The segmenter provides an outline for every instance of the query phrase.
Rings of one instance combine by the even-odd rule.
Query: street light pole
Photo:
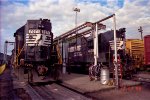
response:
[[[72,9],[74,10],[76,15],[75,16],[75,29],[77,26],[77,13],[81,11],[79,10],[81,9],[77,8]],[[76,32],[76,57],[77,55],[77,30]]]
[[[75,27],[77,27],[77,13],[81,11],[80,10],[79,8],[74,8],[73,11],[75,11],[76,15],[75,16]]]

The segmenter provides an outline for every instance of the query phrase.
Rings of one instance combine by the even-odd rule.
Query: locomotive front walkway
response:
[[[97,81],[93,80],[95,81],[90,81],[89,76],[87,75],[85,75],[72,73],[70,74],[63,74],[62,77],[63,82],[62,85],[65,85],[63,86],[68,87],[79,92],[84,94],[87,93],[99,91],[103,91],[113,89],[115,89],[115,86],[102,85],[100,82],[101,81]],[[138,82],[129,80],[122,80],[121,88],[122,87],[128,87],[140,85],[142,83]]]

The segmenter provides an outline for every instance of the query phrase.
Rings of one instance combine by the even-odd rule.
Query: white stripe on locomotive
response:
[[[35,34],[37,35],[28,33],[27,35],[26,33],[26,42],[28,45],[29,46],[35,46],[33,45],[38,44],[38,46],[47,46],[51,44],[51,35],[49,34]]]

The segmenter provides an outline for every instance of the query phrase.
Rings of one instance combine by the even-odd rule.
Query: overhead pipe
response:
[[[61,39],[65,38],[72,34],[72,33],[76,33],[75,32],[87,27],[89,27],[93,28],[91,27],[97,23],[99,24],[99,23],[108,19],[114,16],[114,15],[115,14],[111,15],[98,21],[94,23],[89,22],[85,22],[85,23],[75,28],[74,28],[71,30],[65,33],[64,33],[61,35],[55,38],[54,41],[58,39],[58,38]]]

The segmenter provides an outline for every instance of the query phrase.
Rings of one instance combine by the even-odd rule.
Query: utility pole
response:
[[[77,26],[77,13],[81,11],[80,10],[79,8],[74,8],[73,11],[75,11],[75,15],[76,13],[75,18],[75,29]],[[76,57],[77,55],[77,30],[76,32]]]
[[[141,26],[140,27],[138,30],[141,34],[141,40],[143,40],[143,30]]]

